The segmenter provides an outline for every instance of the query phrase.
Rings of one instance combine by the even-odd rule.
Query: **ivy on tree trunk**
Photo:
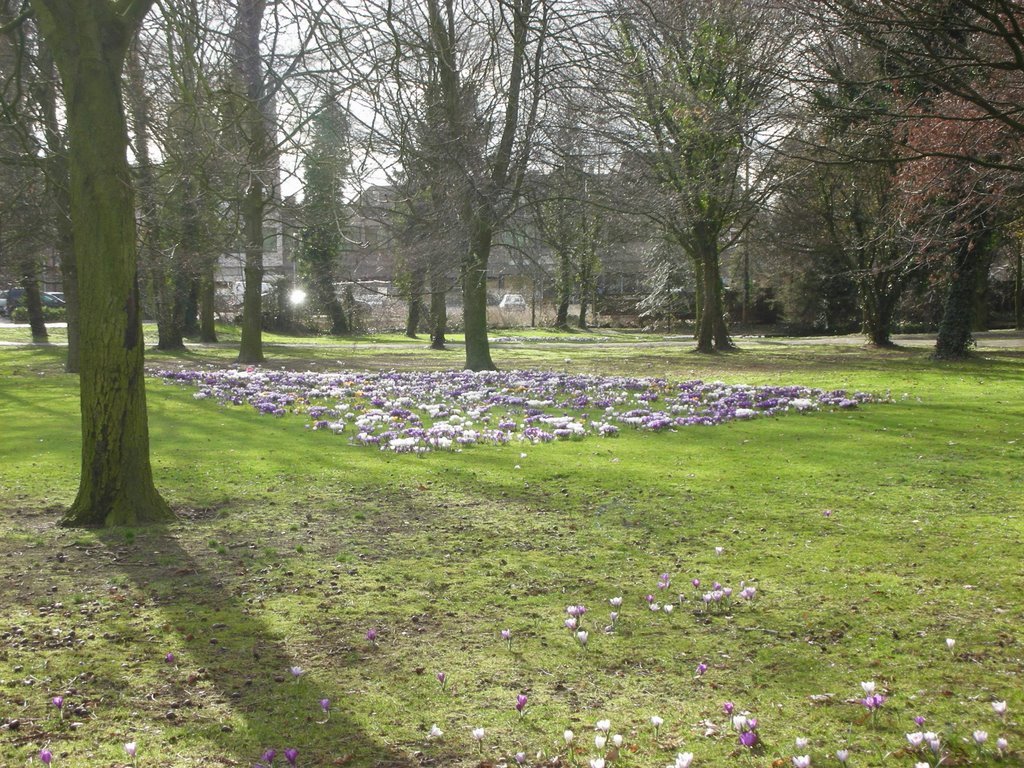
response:
[[[135,207],[127,156],[127,131],[121,89],[121,76],[129,43],[150,6],[150,0],[110,2],[106,0],[31,0],[42,32],[53,53],[64,86],[69,147],[70,207],[78,267],[81,329],[81,375],[82,459],[80,485],[76,499],[64,517],[64,525],[127,525],[171,519],[173,514],[154,486],[150,462],[144,379],[142,326],[137,285]]]

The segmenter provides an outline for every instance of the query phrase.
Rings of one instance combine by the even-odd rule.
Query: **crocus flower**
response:
[[[615,597],[611,598],[610,597],[609,602],[612,607],[617,608],[622,605],[623,599],[620,595]]]
[[[524,694],[519,694],[516,699],[515,708],[520,714],[521,717],[524,712],[528,699],[528,697]]]
[[[809,739],[802,737],[797,737],[795,740],[795,744],[798,749],[802,749],[807,747],[809,743]]]
[[[658,584],[658,589],[666,589],[671,585],[670,576],[668,573],[664,573],[659,577]]]
[[[791,759],[795,768],[810,768],[811,760],[809,755],[804,755],[800,756],[795,756]]]
[[[50,765],[52,758],[52,754],[49,749],[43,748],[39,754],[39,758],[41,762],[48,766]]]
[[[175,655],[171,652],[168,652],[165,656],[165,662],[172,665],[175,663],[176,659]]]
[[[835,756],[840,763],[845,765],[849,757],[849,752],[845,749],[838,749]]]
[[[595,730],[606,733],[610,730],[611,725],[610,720],[606,719],[598,720],[595,726]]]
[[[1006,738],[1002,737],[998,738],[996,743],[997,749],[1001,754],[1005,754],[1008,750],[1008,742]]]
[[[914,749],[921,747],[924,741],[924,734],[921,732],[915,732],[913,733],[907,733],[906,736],[909,745]]]
[[[973,738],[977,745],[981,746],[987,741],[988,737],[988,733],[982,730],[975,730],[973,733]]]
[[[582,647],[586,647],[589,637],[588,631],[582,630],[578,630],[575,635],[578,642]]]
[[[563,733],[563,738],[566,744],[571,744],[574,739],[574,734],[572,730],[567,729]]]
[[[518,765],[525,765],[527,758],[525,752],[519,752],[515,754],[515,760]]]
[[[663,611],[667,613],[672,613],[674,609],[674,605],[670,603],[665,603],[663,607]]]
[[[571,632],[576,630],[578,621],[575,617],[569,617],[564,620],[564,627]]]
[[[596,758],[591,758],[589,762],[590,768],[605,768],[605,759],[598,757]]]
[[[692,762],[693,758],[693,753],[687,753],[678,753],[674,764],[674,768],[688,768]]]
[[[261,760],[268,764],[272,764],[272,763],[276,756],[276,750],[272,749],[268,749],[262,754]]]
[[[321,707],[324,712],[329,714],[331,702],[328,698],[324,698],[319,701]]]
[[[748,729],[748,718],[741,714],[732,717],[732,724],[734,729],[740,732],[744,731]]]
[[[1007,703],[1004,699],[1003,701],[993,701],[991,704],[993,711],[997,714],[1001,716],[1005,715],[1007,711]]]
[[[602,750],[605,748],[607,741],[607,736],[599,733],[594,737],[595,748],[598,750]]]
[[[124,749],[127,754],[132,760],[134,762],[136,756],[137,746],[136,742],[129,742],[124,744]]]
[[[293,677],[297,679],[303,675],[305,671],[302,667],[298,666],[292,666],[289,670]]]
[[[64,700],[63,696],[55,696],[51,699],[52,705],[58,709],[58,710],[62,710],[63,704],[64,704]]]
[[[956,644],[956,640],[952,638],[947,638],[945,641],[947,647],[949,651],[953,651]]]
[[[696,578],[692,580],[692,584],[695,589],[699,589],[700,585],[700,580]]]
[[[438,739],[443,736],[443,732],[437,724],[433,724],[429,733],[429,737],[433,739]]]
[[[758,737],[756,731],[750,730],[739,733],[739,741],[741,745],[750,748],[754,747],[758,741]]]
[[[914,721],[919,727],[923,726],[926,721],[926,720],[923,716],[919,715],[914,717]]]
[[[614,734],[611,739],[613,744],[616,748],[621,748],[624,740],[622,734]]]
[[[477,741],[479,748],[482,753],[483,750],[483,741],[485,734],[485,729],[481,727],[472,729],[472,735],[473,739]]]
[[[724,548],[720,546],[715,546],[715,551],[716,555],[722,555],[724,551]]]
[[[723,705],[723,710],[726,715],[731,715],[734,710],[734,704],[730,701],[726,701]]]
[[[931,768],[928,762],[920,761],[922,762],[916,762],[915,764],[915,768]]]
[[[873,694],[875,690],[875,684],[872,680],[867,682],[861,682],[861,686],[865,694],[869,696]]]
[[[376,645],[377,636],[377,632],[373,627],[367,630],[365,637],[368,641]]]
[[[298,750],[295,748],[287,748],[284,752],[285,757],[289,765],[295,766],[298,755]]]
[[[649,719],[652,725],[655,733],[655,739],[657,739],[659,728],[663,725],[664,721],[660,716],[654,715]]]
[[[506,628],[500,631],[500,636],[502,640],[506,643],[509,649],[511,649],[512,635],[511,630]]]
[[[707,671],[708,667],[704,662],[700,662],[697,666],[696,671],[697,676],[702,676]]]

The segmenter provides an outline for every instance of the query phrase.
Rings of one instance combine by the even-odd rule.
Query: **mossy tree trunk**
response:
[[[442,350],[446,349],[447,313],[447,304],[446,300],[447,288],[447,282],[446,278],[439,269],[435,269],[430,275],[430,309],[429,316],[431,349]]]
[[[34,259],[29,259],[24,265],[21,283],[24,290],[24,300],[27,311],[31,334],[33,342],[40,343],[48,343],[48,333],[45,323],[38,274],[38,266]]]
[[[474,222],[470,243],[470,251],[463,266],[462,278],[463,296],[463,314],[465,338],[465,368],[474,371],[497,370],[491,358],[487,328],[487,295],[486,288],[487,270],[493,234],[493,229],[484,221],[478,220]]]
[[[970,229],[960,240],[955,254],[952,272],[947,290],[937,336],[934,357],[938,359],[956,360],[967,357],[973,344],[972,330],[974,321],[975,295],[978,289],[978,272],[987,264],[992,241],[992,234],[985,213],[975,214],[969,225]]]
[[[78,495],[62,521],[66,525],[128,525],[170,519],[173,515],[152,481],[145,394],[142,329],[137,281],[135,207],[127,155],[127,129],[121,90],[121,76],[129,43],[150,5],[149,0],[110,2],[103,0],[32,0],[41,30],[54,55],[64,88],[69,149],[70,205],[78,268],[81,323],[81,370],[82,464]]]

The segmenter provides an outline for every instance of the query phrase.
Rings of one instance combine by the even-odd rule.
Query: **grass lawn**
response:
[[[849,344],[750,341],[740,353],[700,358],[685,343],[506,344],[494,350],[501,367],[771,385],[793,384],[891,394],[886,403],[651,433],[623,430],[618,437],[466,448],[463,452],[403,456],[350,444],[347,435],[307,429],[308,420],[195,399],[188,387],[149,380],[152,451],[157,483],[181,515],[174,526],[72,531],[55,525],[78,485],[77,380],[61,372],[61,348],[0,346],[0,766],[37,765],[40,748],[52,750],[54,766],[128,766],[124,743],[135,742],[138,766],[253,766],[266,750],[298,749],[298,766],[513,766],[520,751],[529,766],[589,765],[599,756],[626,768],[673,765],[679,752],[693,752],[693,765],[791,766],[794,755],[837,767],[836,750],[847,749],[851,766],[1020,765],[1024,749],[1024,350],[988,348],[965,364],[934,364],[924,348],[871,351]],[[361,340],[342,346],[296,344],[273,338],[267,367],[322,370],[459,369],[463,350],[433,353],[423,344]],[[236,351],[229,346],[147,356],[150,368],[228,366]],[[725,708],[757,720],[755,747],[741,746]],[[564,625],[570,605],[584,605],[585,647]],[[705,609],[702,596],[717,580],[734,598]],[[886,699],[873,714],[863,703],[865,681]],[[914,731],[936,734],[938,754],[907,739]],[[607,744],[597,748],[595,723],[610,720]],[[757,589],[752,601],[738,599],[741,585]],[[675,610],[650,611],[647,595]],[[623,598],[611,631],[612,597]],[[980,748],[972,732],[989,734]]]

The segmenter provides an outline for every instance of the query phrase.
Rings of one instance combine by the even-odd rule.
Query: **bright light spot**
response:
[[[295,288],[290,292],[289,297],[290,303],[294,305],[301,305],[306,301],[307,293],[300,288]]]

